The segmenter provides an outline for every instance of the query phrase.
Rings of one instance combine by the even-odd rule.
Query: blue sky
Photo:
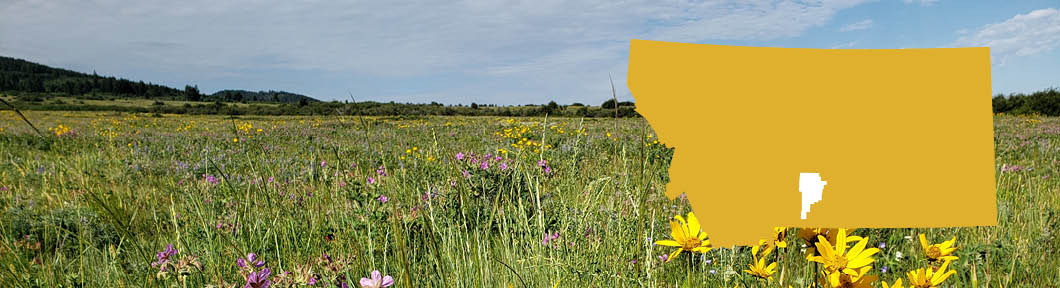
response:
[[[609,74],[613,75],[621,99],[632,100],[625,86],[629,39],[637,39],[730,45],[806,48],[875,49],[991,46],[994,93],[1030,92],[1060,85],[1060,1],[917,1],[903,0],[881,1],[849,0],[821,1],[667,1],[630,0],[463,2],[441,1],[224,1],[202,0],[174,1],[127,1],[7,0],[0,13],[0,55],[16,57],[53,66],[181,87],[190,83],[209,93],[220,89],[281,90],[304,94],[325,100],[346,100],[351,92],[357,100],[412,102],[523,104],[548,102],[599,104],[610,97]]]

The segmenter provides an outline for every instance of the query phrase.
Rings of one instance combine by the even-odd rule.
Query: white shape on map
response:
[[[810,209],[811,205],[821,200],[824,186],[827,185],[827,181],[823,181],[818,173],[800,173],[799,178],[799,190],[802,196],[802,202],[801,219],[805,220]]]

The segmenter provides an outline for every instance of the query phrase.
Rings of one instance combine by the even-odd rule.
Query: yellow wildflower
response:
[[[919,236],[919,240],[923,250],[930,262],[940,261],[957,260],[958,256],[953,256],[952,254],[957,248],[952,246],[956,240],[954,236],[951,240],[936,244],[930,244],[930,246],[926,240],[925,235],[921,233]]]
[[[698,253],[705,253],[712,249],[709,240],[706,240],[707,235],[701,231],[700,223],[693,213],[690,211],[687,215],[688,219],[687,221],[679,215],[675,215],[673,220],[670,221],[672,239],[655,241],[655,245],[678,247],[678,249],[671,253],[666,261],[671,261],[683,251]]]

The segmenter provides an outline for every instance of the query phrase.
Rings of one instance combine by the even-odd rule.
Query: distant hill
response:
[[[318,100],[304,95],[282,91],[260,91],[256,92],[243,90],[221,90],[206,97],[212,101],[217,100],[225,102],[268,102],[291,103],[297,103],[304,99],[310,102],[317,102]]]
[[[27,94],[41,96],[70,96],[89,99],[116,98],[134,98],[160,100],[243,102],[266,102],[299,103],[303,98],[308,102],[317,102],[317,100],[307,96],[281,91],[255,92],[239,90],[224,90],[208,95],[201,95],[196,86],[187,86],[182,90],[161,85],[99,75],[95,73],[89,74],[48,66],[20,59],[0,56],[0,92],[11,94]]]

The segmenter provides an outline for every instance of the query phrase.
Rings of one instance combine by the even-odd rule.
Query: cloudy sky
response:
[[[63,68],[181,87],[191,83],[207,93],[222,89],[283,90],[325,99],[347,99],[350,92],[359,100],[414,102],[521,104],[556,101],[562,104],[577,102],[596,104],[610,98],[609,73],[613,75],[621,99],[632,99],[625,87],[629,39],[640,39],[730,45],[803,48],[873,49],[991,46],[994,93],[1029,92],[1060,85],[1060,4],[1056,1],[1009,1],[901,0],[879,1],[846,0],[824,1],[653,1],[649,0],[533,1],[240,1],[190,0],[180,1],[0,0],[0,54]]]

